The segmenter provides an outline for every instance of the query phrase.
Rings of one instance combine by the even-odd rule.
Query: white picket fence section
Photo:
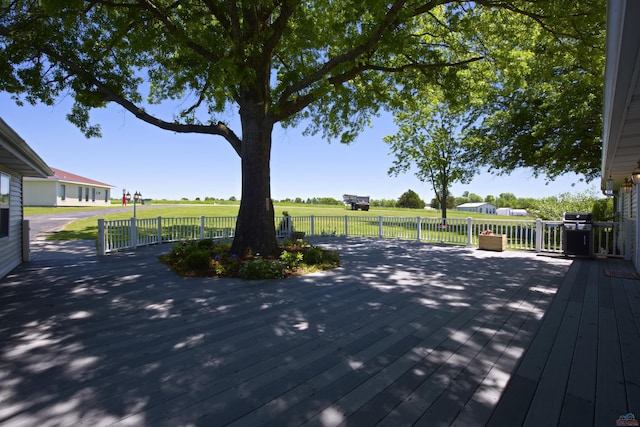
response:
[[[288,238],[293,230],[305,233],[305,237],[324,236],[338,236],[398,239],[471,246],[478,246],[478,235],[485,230],[491,230],[496,234],[507,235],[507,249],[554,253],[563,253],[563,222],[519,219],[515,220],[460,218],[441,218],[378,216],[323,216],[275,217],[276,235],[280,238]],[[235,235],[236,217],[202,217],[165,218],[161,217],[123,220],[98,220],[98,254],[102,255],[114,251],[149,245],[187,240],[216,239],[229,239]],[[621,222],[599,222],[594,224],[593,238],[594,254],[630,259],[633,231],[633,221]]]

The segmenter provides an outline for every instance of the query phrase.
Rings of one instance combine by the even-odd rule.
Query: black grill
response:
[[[563,252],[565,255],[584,256],[593,256],[593,215],[590,213],[565,213],[563,216]]]

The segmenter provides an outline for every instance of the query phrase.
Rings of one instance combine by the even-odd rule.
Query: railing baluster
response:
[[[313,216],[291,217],[297,231],[304,231],[308,237],[319,235],[334,235],[404,239],[426,242],[439,242],[474,246],[478,244],[478,234],[485,230],[492,230],[497,234],[507,234],[508,249],[558,253],[562,252],[563,240],[562,223],[558,221],[526,220],[497,220],[465,218],[450,218],[446,219],[429,217],[367,216]],[[237,217],[200,217],[135,219],[125,220],[99,220],[99,232],[98,252],[104,254],[126,248],[188,239],[219,238],[231,238],[234,233]],[[593,225],[593,237],[594,253],[611,257],[629,257],[633,224],[608,222],[600,222]],[[276,227],[281,218],[276,217]]]

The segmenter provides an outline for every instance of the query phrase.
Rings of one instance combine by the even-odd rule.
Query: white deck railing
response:
[[[562,222],[519,219],[515,220],[460,218],[441,218],[374,216],[346,216],[324,216],[276,217],[276,233],[279,238],[289,237],[294,230],[304,232],[306,237],[333,235],[337,236],[390,238],[471,246],[478,246],[478,235],[485,230],[491,230],[496,234],[507,235],[507,249],[541,252],[563,253],[564,236]],[[98,253],[102,255],[114,251],[141,246],[193,239],[233,238],[237,217],[202,217],[130,219],[126,220],[98,220]],[[630,259],[633,221],[623,223],[611,222],[595,222],[592,237],[594,254]]]

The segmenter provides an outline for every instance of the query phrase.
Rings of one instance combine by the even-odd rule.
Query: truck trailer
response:
[[[343,194],[343,202],[353,210],[357,210],[360,209],[364,211],[368,211],[370,207],[370,196],[360,196],[347,194]]]

